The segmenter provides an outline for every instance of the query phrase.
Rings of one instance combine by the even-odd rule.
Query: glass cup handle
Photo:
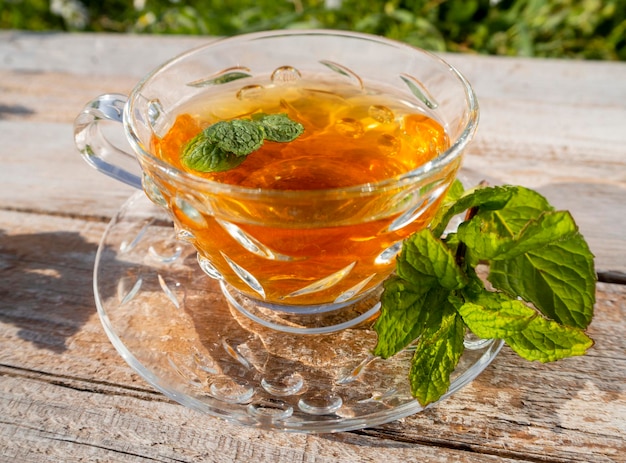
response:
[[[100,121],[113,121],[123,124],[123,114],[127,96],[120,94],[106,94],[98,97],[86,105],[82,112],[78,115],[74,123],[74,133],[75,143],[83,158],[95,169],[115,179],[138,189],[142,189],[140,166],[135,156],[113,145],[102,131],[100,125]]]

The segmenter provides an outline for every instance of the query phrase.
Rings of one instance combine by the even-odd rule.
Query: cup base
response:
[[[382,284],[356,299],[338,304],[308,305],[287,305],[273,304],[251,298],[237,290],[232,286],[222,281],[220,287],[229,305],[248,318],[268,328],[294,334],[323,334],[335,332],[350,328],[366,322],[370,322],[378,315],[380,308],[380,296],[382,292]]]

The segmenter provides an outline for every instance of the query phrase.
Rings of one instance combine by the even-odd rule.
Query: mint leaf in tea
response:
[[[222,172],[233,168],[242,163],[245,159],[245,155],[238,155],[231,151],[226,151],[213,141],[206,131],[203,131],[190,141],[185,146],[181,155],[181,163],[191,170],[201,172]]]
[[[190,170],[202,172],[222,172],[236,167],[243,162],[248,155],[260,148],[265,140],[280,142],[287,142],[292,141],[300,135],[304,129],[302,125],[288,118],[287,114],[277,114],[271,115],[259,114],[254,116],[253,120],[237,119],[217,122],[205,129],[185,145],[181,154],[181,163]]]
[[[264,138],[269,141],[280,142],[291,142],[301,135],[305,128],[301,124],[290,119],[287,114],[283,113],[279,114],[265,114],[261,113],[253,115],[253,121],[259,124],[262,128],[264,132]]]
[[[286,86],[268,86],[254,93],[254,98],[246,98],[236,92],[207,96],[206,100],[200,98],[183,106],[169,131],[161,138],[154,137],[154,152],[170,164],[196,175],[216,181],[248,187],[287,190],[312,190],[344,187],[377,182],[406,173],[433,159],[449,147],[449,139],[442,125],[423,109],[399,97],[374,89],[363,90],[348,83],[301,80]]]

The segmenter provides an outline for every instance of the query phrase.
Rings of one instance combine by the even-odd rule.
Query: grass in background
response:
[[[613,60],[626,60],[626,0],[318,0],[10,0],[0,0],[0,28],[42,31],[56,30],[228,36],[252,31],[293,28],[326,28],[359,31],[385,36],[435,51],[452,51],[502,55]]]

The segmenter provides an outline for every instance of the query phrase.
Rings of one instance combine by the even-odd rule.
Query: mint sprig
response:
[[[244,161],[248,155],[257,150],[262,146],[265,140],[277,142],[289,142],[295,140],[304,130],[302,124],[292,120],[284,113],[278,114],[255,114],[251,119],[235,119],[224,121],[220,121],[208,127],[193,138],[184,146],[180,157],[181,163],[189,169],[201,172],[222,172],[236,167]]]
[[[544,197],[532,190],[517,186],[484,187],[464,192],[459,182],[455,182],[429,229],[422,230],[406,240],[397,261],[396,273],[385,282],[380,316],[374,326],[379,338],[373,354],[385,359],[415,343],[415,351],[408,376],[413,396],[424,406],[438,400],[449,389],[450,377],[464,350],[463,338],[467,330],[482,338],[502,339],[523,359],[546,362],[583,354],[594,344],[584,331],[592,320],[596,277],[592,254],[569,212],[555,210]],[[452,218],[465,211],[467,216],[455,232],[443,235]],[[488,290],[474,268],[483,263],[489,268],[487,278],[493,289]]]

